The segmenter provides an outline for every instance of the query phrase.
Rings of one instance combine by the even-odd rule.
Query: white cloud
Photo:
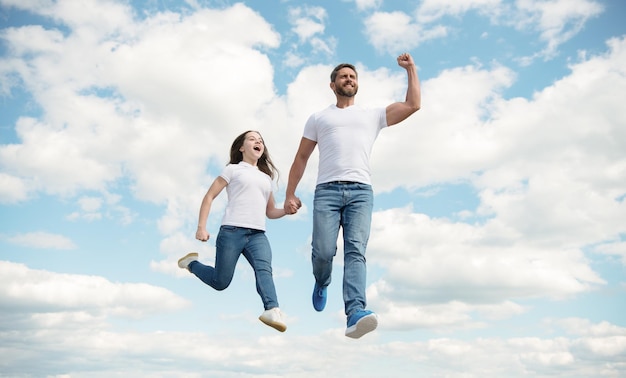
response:
[[[621,242],[614,240],[608,241],[597,246],[592,249],[596,253],[603,254],[620,258],[623,265],[626,265],[626,242]]]
[[[432,39],[445,37],[448,32],[446,27],[440,25],[430,28],[425,28],[421,25],[413,21],[411,17],[405,13],[398,11],[393,12],[377,12],[368,17],[364,22],[366,35],[370,42],[377,50],[386,52],[395,55],[414,49],[422,43]]]
[[[602,338],[603,337],[626,336],[626,328],[620,327],[605,321],[597,323],[593,323],[587,319],[575,318],[567,318],[553,321],[547,321],[548,323],[565,330],[568,334],[577,336],[594,337]]]
[[[294,52],[287,52],[283,61],[283,64],[288,67],[292,68],[300,66],[305,63],[305,62],[304,58],[298,55]]]
[[[53,249],[68,250],[75,249],[76,247],[75,243],[70,239],[62,235],[45,232],[35,232],[23,233],[12,236],[7,239],[10,243],[25,247],[41,249]]]
[[[412,377],[416,370],[430,376],[470,372],[482,376],[522,376],[530,373],[548,375],[562,373],[564,368],[586,376],[597,373],[598,364],[603,364],[606,375],[617,375],[621,370],[619,363],[626,354],[626,329],[608,322],[594,323],[584,319],[557,319],[552,321],[556,327],[565,326],[573,331],[570,337],[539,338],[533,337],[503,339],[492,337],[462,339],[438,337],[422,341],[381,341],[377,332],[359,341],[359,347],[343,335],[343,324],[316,334],[301,334],[297,331],[278,335],[271,329],[261,328],[253,316],[255,327],[219,330],[223,328],[182,331],[151,327],[150,318],[186,307],[187,302],[166,289],[146,284],[117,283],[95,276],[62,274],[29,268],[21,264],[0,261],[0,308],[11,308],[12,312],[0,318],[0,329],[3,335],[3,356],[13,363],[5,365],[2,372],[12,375],[51,375],[66,374],[93,377],[119,375],[146,377],[157,375],[180,376],[212,375],[219,376],[240,376],[246,374],[282,375],[286,372],[295,377],[365,375],[382,376],[388,372],[389,364],[394,364],[394,375]],[[320,365],[317,357],[321,348],[326,351],[325,363]],[[451,310],[467,306],[459,303],[447,307]],[[381,331],[393,335],[393,331],[381,325]],[[369,364],[374,359],[388,364]],[[387,323],[402,319],[384,318]],[[221,319],[222,327],[230,322],[226,319]],[[446,316],[452,319],[459,311]],[[296,319],[290,319],[297,330]],[[183,322],[177,317],[170,322]],[[38,364],[29,364],[35,358]],[[431,316],[446,314],[435,312]]]
[[[102,197],[86,196],[81,197],[77,200],[77,204],[80,210],[66,215],[66,219],[71,221],[84,220],[90,222],[105,219],[113,219],[118,223],[124,225],[129,225],[135,220],[137,216],[136,212],[125,206],[119,205],[122,199],[121,195],[109,193],[108,191],[102,191]]]
[[[414,12],[414,17],[400,11],[374,12],[364,22],[367,37],[376,49],[394,54],[413,49],[428,40],[444,38],[453,33],[454,25],[445,26],[435,23],[448,16],[459,19],[469,12],[477,12],[479,16],[487,18],[489,23],[493,25],[505,24],[521,30],[530,30],[539,34],[539,39],[546,44],[545,48],[530,56],[518,57],[518,61],[525,65],[530,64],[537,57],[552,59],[558,51],[558,47],[579,33],[588,21],[602,13],[605,7],[593,0],[562,0],[546,1],[526,0],[516,1],[514,5],[498,0],[468,0],[464,1],[446,0],[426,0],[421,2]]]
[[[310,39],[315,35],[324,34],[325,26],[325,22],[328,16],[326,10],[321,7],[298,7],[290,9],[289,14],[290,22],[293,26],[292,31],[296,33],[301,41],[306,41]]]
[[[78,201],[79,204],[82,210],[88,212],[93,212],[97,211],[101,208],[102,204],[102,199],[97,197],[88,197],[84,196],[86,197],[81,197]]]
[[[508,234],[498,232],[495,225],[488,221],[483,227],[461,223],[455,223],[445,219],[431,219],[424,215],[412,213],[406,208],[377,212],[374,216],[368,254],[371,262],[386,267],[385,297],[401,302],[428,303],[458,299],[473,303],[489,303],[500,302],[510,298],[547,297],[561,298],[589,290],[604,281],[588,266],[582,252],[568,247],[544,246],[534,240],[537,236],[518,231],[515,224],[497,225],[513,230]],[[499,235],[499,239],[494,240],[493,235]]]
[[[475,11],[484,15],[497,14],[502,5],[502,0],[466,0],[462,1],[448,0],[423,0],[417,9],[417,20],[421,23],[431,23],[445,16],[450,16],[459,17],[470,11]]]
[[[58,31],[32,27],[7,30],[6,40],[14,52],[14,58],[5,70],[5,76],[19,71],[27,90],[32,92],[44,110],[42,120],[20,118],[16,128],[23,143],[1,147],[0,160],[13,176],[22,178],[22,184],[51,193],[72,193],[80,189],[103,190],[123,174],[131,174],[138,197],[157,202],[163,201],[173,192],[180,192],[182,183],[201,176],[208,157],[228,149],[218,141],[224,135],[228,140],[236,135],[227,125],[245,125],[255,129],[254,113],[273,97],[272,72],[268,59],[254,48],[263,45],[273,48],[278,42],[278,36],[259,16],[241,4],[221,11],[203,10],[184,18],[168,14],[157,14],[141,22],[130,23],[111,37],[108,27],[96,22],[89,31],[76,26],[66,37]],[[255,33],[244,33],[239,26],[242,22],[255,29]],[[210,27],[219,19],[223,28],[232,31],[224,35],[221,28]],[[248,105],[243,113],[234,105],[242,102]],[[75,17],[59,11],[58,17],[62,20]],[[103,91],[112,97],[99,97],[97,91]]]
[[[27,189],[28,185],[25,181],[18,177],[0,172],[0,203],[11,203],[23,201],[28,198],[28,191]]]
[[[299,60],[305,59],[303,54],[295,53],[304,45],[308,45],[312,49],[306,54],[313,55],[321,54],[326,57],[331,56],[335,53],[337,42],[335,38],[326,36],[325,33],[328,16],[326,9],[321,7],[307,6],[289,8],[288,14],[289,22],[292,26],[292,31],[298,38],[298,43],[292,47],[292,51],[287,52],[287,62],[288,66],[293,67],[298,66]],[[297,55],[298,59],[294,59]]]
[[[591,0],[564,0],[544,1],[522,0],[515,3],[516,10],[515,21],[518,28],[531,28],[537,30],[540,34],[540,39],[546,43],[546,48],[536,55],[548,58],[552,58],[560,45],[567,41],[580,32],[588,20],[597,16],[604,11],[604,6],[598,2]],[[527,57],[526,61],[535,57]]]
[[[0,279],[2,283],[0,293],[0,301],[3,307],[7,306],[27,312],[40,313],[46,321],[51,321],[55,317],[49,318],[46,314],[57,317],[65,317],[64,312],[69,312],[71,317],[76,316],[77,312],[86,312],[86,317],[113,316],[140,318],[163,311],[171,311],[180,309],[188,305],[186,301],[168,290],[163,288],[143,283],[114,283],[102,277],[94,276],[56,273],[42,270],[31,269],[24,265],[0,260]]]
[[[371,9],[376,9],[380,7],[383,4],[384,0],[352,0],[356,5],[358,10],[361,11],[365,11]]]

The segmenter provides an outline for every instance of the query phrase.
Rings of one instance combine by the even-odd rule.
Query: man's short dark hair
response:
[[[343,63],[338,65],[332,71],[330,76],[331,82],[335,82],[336,77],[339,71],[344,68],[349,68],[353,70],[358,78],[358,74],[354,65],[347,63]]]

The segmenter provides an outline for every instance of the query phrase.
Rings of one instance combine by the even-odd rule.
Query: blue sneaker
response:
[[[323,287],[319,286],[317,281],[314,286],[314,290],[312,296],[312,300],[313,306],[316,311],[320,312],[324,310],[326,304],[327,298],[327,287]]]
[[[350,315],[347,320],[347,328],[345,334],[348,338],[349,337],[356,339],[376,329],[378,324],[378,319],[376,314],[371,311],[367,310],[359,310]]]

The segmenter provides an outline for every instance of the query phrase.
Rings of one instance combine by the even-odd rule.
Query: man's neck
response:
[[[339,108],[346,108],[350,106],[354,105],[355,100],[354,97],[352,97],[338,96],[337,99],[336,106]]]

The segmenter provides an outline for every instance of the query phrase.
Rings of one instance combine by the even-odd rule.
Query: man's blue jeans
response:
[[[272,259],[271,247],[264,231],[239,227],[221,225],[216,241],[216,248],[215,267],[208,266],[196,261],[189,264],[190,271],[206,284],[217,290],[224,290],[229,286],[232,280],[237,262],[242,253],[254,270],[256,281],[256,289],[263,302],[265,311],[278,306],[277,297],[273,280],[271,263]]]
[[[345,313],[349,316],[355,311],[365,309],[366,305],[366,261],[365,254],[370,231],[373,202],[373,192],[370,185],[352,182],[331,182],[317,185],[314,200],[312,246],[312,260],[313,272],[316,282],[321,286],[327,286],[331,283],[332,264],[333,258],[336,254],[337,240],[340,226],[343,230],[344,252],[343,298],[345,305]]]

